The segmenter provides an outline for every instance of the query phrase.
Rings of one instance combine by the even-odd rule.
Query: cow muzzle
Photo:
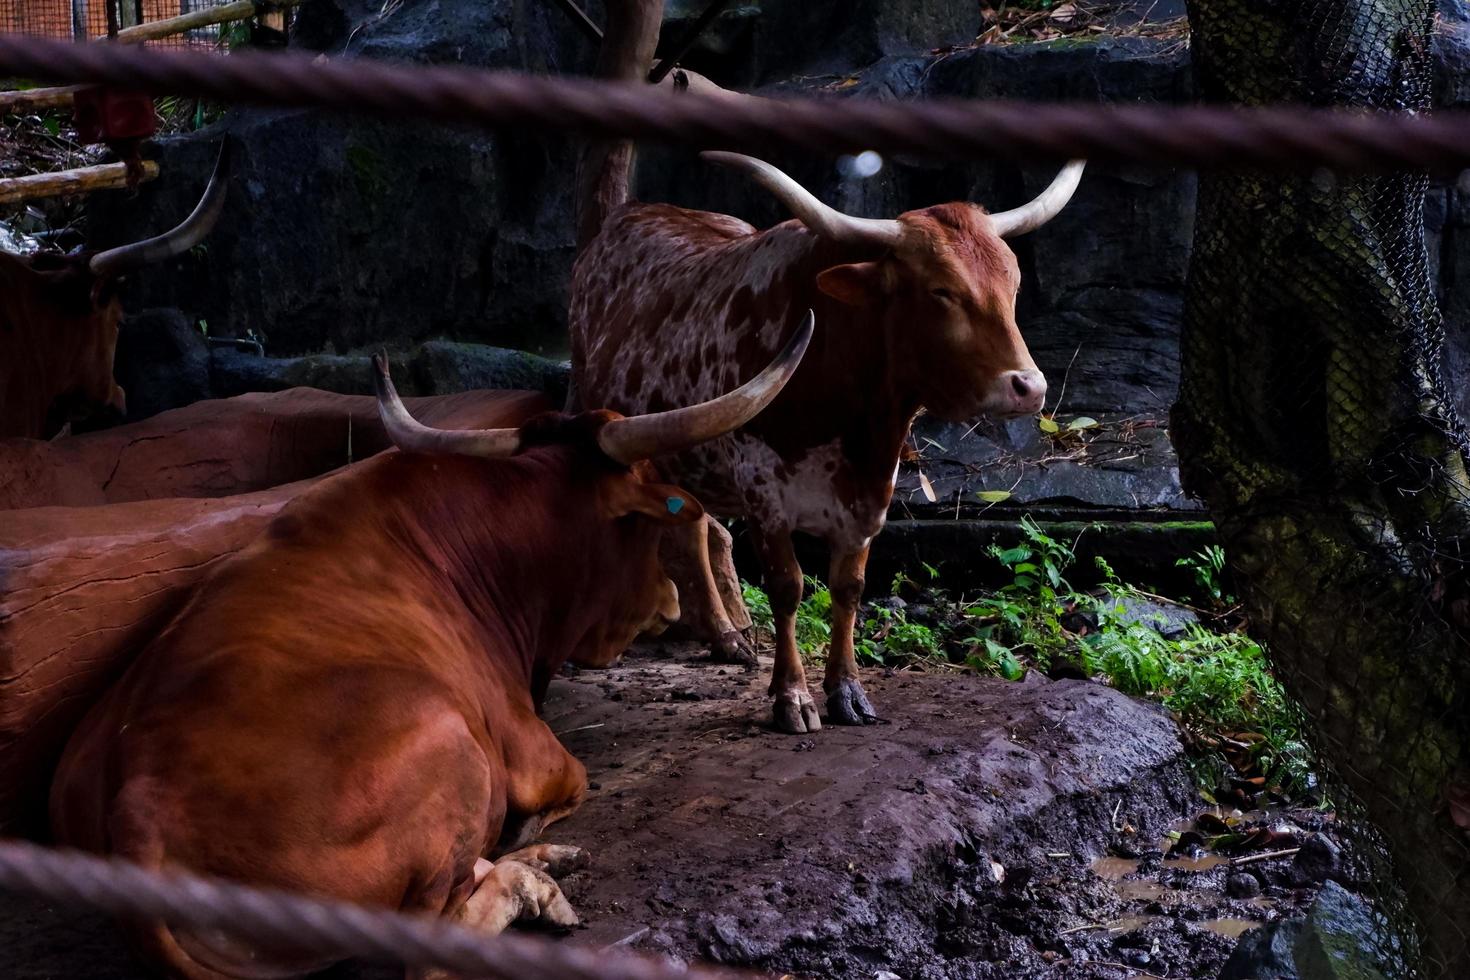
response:
[[[987,414],[1000,418],[1013,418],[1035,415],[1043,409],[1047,390],[1047,383],[1042,373],[1034,369],[1005,371],[997,377],[987,400]]]
[[[645,636],[656,637],[680,620],[681,612],[677,588],[673,581],[665,578],[660,587],[657,607],[655,611],[644,624],[641,631]]]

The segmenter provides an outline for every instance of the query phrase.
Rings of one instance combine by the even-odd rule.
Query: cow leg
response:
[[[752,620],[744,602],[740,581],[734,565],[732,535],[718,520],[708,519],[708,530],[709,566],[728,619],[733,627],[748,638],[752,625]]]
[[[722,529],[714,519],[706,515],[700,522],[665,529],[660,555],[665,572],[678,586],[681,612],[680,623],[697,638],[711,643],[712,660],[753,668],[757,661],[752,643],[730,619],[724,593],[731,586],[718,580],[723,573],[733,578],[733,563],[726,562],[728,569],[712,565],[711,540]],[[738,581],[733,587],[738,600]]]
[[[507,709],[515,723],[506,726],[502,744],[507,774],[506,792],[507,812],[497,845],[504,858],[510,852],[522,852],[548,827],[573,813],[585,798],[587,787],[586,771],[582,763],[569,753],[544,721],[535,715],[529,705],[518,705]]]
[[[591,860],[587,851],[577,846],[543,843],[529,846],[503,856],[499,861],[512,861],[547,873],[554,879],[559,879],[572,872],[586,867]]]
[[[474,869],[475,889],[463,905],[450,916],[452,920],[469,929],[493,936],[517,921],[537,924],[559,929],[569,929],[578,925],[577,915],[548,871],[515,861],[503,859],[493,862],[478,858]],[[457,975],[442,970],[430,969],[408,972],[409,980],[449,980]],[[577,848],[566,849],[581,852]]]
[[[829,575],[829,583],[832,599],[832,630],[824,680],[828,722],[845,725],[863,725],[876,721],[876,714],[860,683],[854,651],[854,627],[863,592],[867,547],[852,552],[834,549]]]
[[[522,921],[562,928],[575,927],[578,923],[577,916],[549,872],[503,858],[493,863],[485,859],[478,859],[475,866],[476,889],[455,917],[468,928],[491,934],[499,933],[513,922]]]
[[[786,733],[799,734],[819,731],[822,726],[815,703],[808,689],[804,668],[796,642],[796,612],[802,596],[802,572],[796,560],[790,533],[784,530],[774,533],[760,532],[757,539],[765,575],[765,582],[773,614],[776,647],[770,693],[774,698],[774,722],[777,729]]]

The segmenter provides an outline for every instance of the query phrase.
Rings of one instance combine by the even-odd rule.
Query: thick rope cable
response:
[[[176,872],[153,872],[133,864],[19,842],[0,842],[0,888],[34,894],[59,903],[92,908],[134,921],[160,921],[193,928],[224,931],[262,950],[308,951],[330,957],[396,962],[412,967],[437,967],[466,976],[527,980],[544,976],[558,980],[713,980],[717,974],[617,951],[597,950],[510,933],[490,937],[441,920],[251,888]]]
[[[507,127],[547,127],[605,136],[623,136],[726,148],[793,147],[825,154],[865,150],[947,157],[985,157],[1056,161],[1070,158],[1206,168],[1371,171],[1424,169],[1448,174],[1470,166],[1470,114],[1454,111],[1423,115],[1283,107],[1243,109],[1221,107],[1115,106],[948,100],[890,102],[848,98],[752,99],[670,92],[641,85],[449,67],[414,67],[360,59],[315,58],[293,53],[239,52],[229,56],[108,44],[79,44],[20,35],[0,35],[0,74],[69,83],[101,83],[151,92],[284,107],[314,106],[383,116]]]

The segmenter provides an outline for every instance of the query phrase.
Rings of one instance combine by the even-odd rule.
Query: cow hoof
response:
[[[827,694],[827,713],[829,722],[836,724],[860,726],[877,722],[877,716],[859,681],[854,678],[845,678]]]
[[[732,630],[721,635],[711,646],[710,661],[717,663],[738,665],[748,670],[756,669],[758,663],[754,646],[742,631]]]
[[[774,723],[777,730],[790,734],[804,734],[818,732],[822,727],[816,704],[808,692],[804,689],[783,691],[777,695],[774,705]]]
[[[553,844],[538,844],[524,848],[503,856],[500,860],[508,860],[520,863],[547,873],[554,879],[559,879],[571,873],[586,867],[590,862],[590,855],[586,850],[576,846]]]
[[[560,885],[549,875],[534,865],[500,859],[492,870],[484,885],[492,888],[490,902],[496,926],[486,932],[500,932],[513,921],[532,923],[552,929],[575,929],[578,919]]]
[[[556,929],[572,929],[580,923],[574,910],[551,875],[535,867],[514,861],[503,860],[495,864],[495,871],[501,882],[509,886],[510,893],[519,904],[518,921]]]

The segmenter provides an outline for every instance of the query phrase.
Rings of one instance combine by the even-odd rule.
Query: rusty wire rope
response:
[[[1245,109],[1197,106],[1038,104],[1008,101],[943,100],[898,102],[845,98],[741,99],[652,90],[648,86],[451,67],[416,67],[357,59],[314,58],[299,54],[242,52],[227,56],[116,45],[83,45],[19,35],[0,35],[0,74],[70,83],[101,83],[172,95],[287,107],[313,106],[385,116],[509,127],[542,127],[726,148],[792,147],[826,154],[867,150],[945,157],[986,157],[1054,161],[1077,156],[1104,162],[1219,168],[1364,171],[1421,170],[1450,174],[1470,166],[1470,114],[1448,111],[1429,115],[1280,107]]]
[[[623,952],[578,947],[511,933],[488,937],[445,921],[255,889],[185,874],[152,872],[136,865],[14,841],[0,842],[0,888],[31,893],[59,903],[85,906],[135,921],[159,921],[201,929],[225,931],[265,950],[306,950],[326,956],[400,963],[412,967],[436,967],[469,977],[524,978],[553,977],[562,980],[713,980],[729,976]]]

